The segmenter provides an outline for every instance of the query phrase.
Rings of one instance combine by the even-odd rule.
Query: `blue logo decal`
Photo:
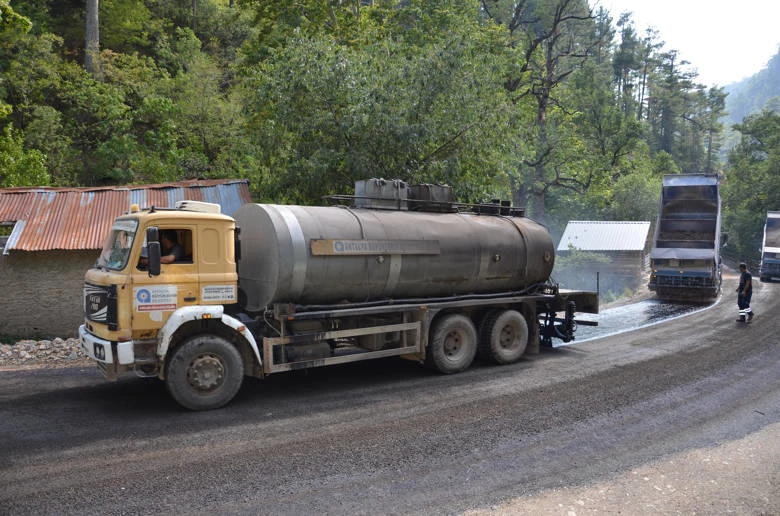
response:
[[[137,293],[137,299],[139,303],[149,303],[151,299],[151,295],[149,291],[146,289],[140,289]]]

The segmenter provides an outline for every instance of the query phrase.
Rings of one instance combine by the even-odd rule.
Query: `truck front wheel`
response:
[[[475,326],[468,317],[459,314],[445,315],[434,324],[426,354],[426,365],[442,373],[448,374],[460,372],[469,367],[475,357],[477,349],[477,334]]]
[[[193,410],[208,410],[218,408],[228,403],[238,392],[243,380],[243,362],[239,350],[224,338],[214,335],[202,335],[190,338],[174,350],[167,364],[165,382],[168,390],[174,399],[183,407]]]

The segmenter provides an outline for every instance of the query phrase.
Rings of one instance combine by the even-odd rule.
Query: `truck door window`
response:
[[[187,229],[161,229],[160,240],[162,253],[161,264],[180,263],[192,263],[192,242],[191,231]]]
[[[192,256],[192,251],[193,247],[191,230],[186,229],[160,228],[161,264],[189,264],[193,263]],[[145,270],[147,263],[147,243],[145,237],[138,265],[139,270]]]

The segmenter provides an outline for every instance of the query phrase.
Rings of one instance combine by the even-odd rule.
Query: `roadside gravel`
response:
[[[36,340],[28,339],[19,341],[14,344],[0,344],[0,369],[13,369],[31,367],[58,367],[74,365],[85,365],[91,363],[79,347],[79,341],[75,338],[64,339],[60,338],[55,338],[51,340]]]

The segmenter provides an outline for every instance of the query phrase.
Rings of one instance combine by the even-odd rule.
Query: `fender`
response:
[[[224,307],[221,305],[206,305],[202,306],[189,306],[180,308],[173,312],[164,325],[158,333],[157,354],[160,359],[164,359],[170,346],[171,340],[173,335],[180,326],[187,322],[204,319],[219,319],[225,325],[231,328],[242,335],[246,340],[250,346],[260,366],[262,367],[262,362],[256,340],[244,323],[228,315],[224,314]]]

